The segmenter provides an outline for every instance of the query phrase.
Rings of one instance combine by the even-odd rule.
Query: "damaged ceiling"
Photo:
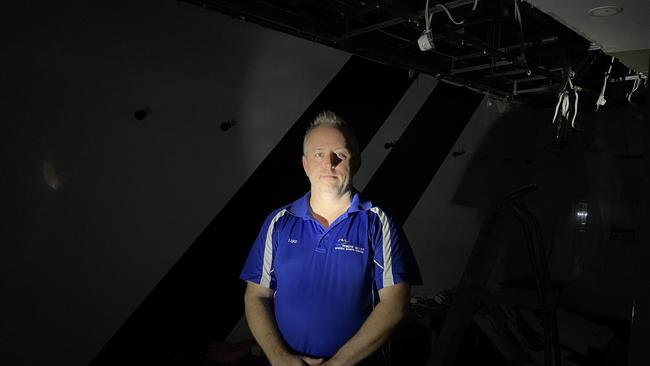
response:
[[[627,66],[638,72],[648,73],[648,63],[650,59],[650,2],[643,0],[618,0],[614,1],[590,0],[578,0],[569,2],[550,0],[525,0],[540,9],[585,38],[592,42],[592,48],[599,48],[609,55],[616,57]]]
[[[596,100],[611,60],[598,45],[598,40],[588,39],[555,13],[541,10],[546,8],[560,12],[575,7],[579,2],[558,6],[552,1],[529,2],[508,0],[483,1],[475,0],[457,0],[441,4],[430,2],[430,25],[425,18],[425,0],[378,1],[340,0],[321,1],[311,0],[182,0],[205,8],[223,13],[380,62],[435,76],[449,82],[468,87],[496,97],[516,102],[554,105],[558,91],[566,85],[567,75],[573,75],[573,83],[585,90],[586,100]],[[616,60],[609,77],[624,77],[632,73],[629,68]],[[429,29],[432,49],[423,51],[417,41]],[[613,47],[621,52],[628,49]]]

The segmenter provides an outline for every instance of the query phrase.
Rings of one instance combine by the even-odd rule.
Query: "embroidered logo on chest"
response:
[[[347,252],[351,252],[360,254],[364,254],[365,252],[365,248],[361,247],[351,244],[348,240],[344,238],[341,238],[337,240],[335,245],[334,250],[338,250]]]

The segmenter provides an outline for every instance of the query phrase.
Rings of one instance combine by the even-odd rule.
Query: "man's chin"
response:
[[[346,192],[346,191],[345,187],[341,187],[343,186],[336,184],[334,185],[321,185],[318,189],[321,193],[337,195],[340,195]]]

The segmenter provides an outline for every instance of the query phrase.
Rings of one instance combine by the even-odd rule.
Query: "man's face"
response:
[[[303,168],[311,183],[312,191],[317,190],[323,193],[337,194],[341,194],[350,189],[352,185],[352,179],[353,173],[351,167],[351,163],[352,155],[344,134],[336,128],[329,126],[322,125],[315,128],[309,133],[305,142],[304,150],[304,154],[302,158]]]

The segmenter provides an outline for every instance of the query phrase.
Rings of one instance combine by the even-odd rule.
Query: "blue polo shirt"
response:
[[[349,209],[326,228],[311,216],[309,208],[309,193],[293,203],[272,212],[265,221],[244,265],[240,278],[274,290],[274,309],[276,322],[283,339],[292,350],[298,353],[318,357],[332,357],[342,345],[356,333],[379,300],[377,290],[402,282],[421,284],[420,274],[410,248],[402,232],[385,212],[368,202],[361,201],[359,194],[355,192]]]

